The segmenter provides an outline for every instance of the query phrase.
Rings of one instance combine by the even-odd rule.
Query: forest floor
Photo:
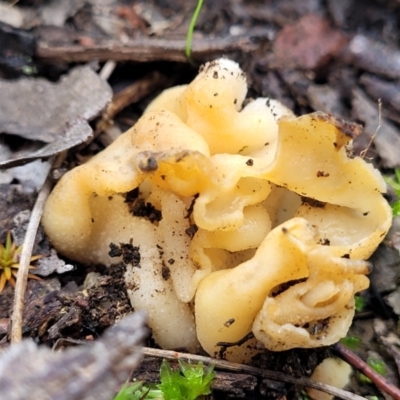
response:
[[[223,56],[236,60],[246,73],[250,89],[248,97],[271,97],[279,100],[298,115],[319,111],[363,125],[363,133],[353,141],[355,155],[368,148],[366,156],[385,176],[391,176],[400,165],[400,2],[392,0],[340,0],[236,0],[206,1],[199,16],[193,38],[191,63],[185,57],[185,38],[196,3],[179,0],[52,0],[22,0],[13,4],[0,2],[0,168],[0,239],[4,241],[9,230],[17,244],[22,244],[33,205],[51,165],[40,160],[68,151],[63,163],[53,173],[61,174],[86,160],[104,148],[120,133],[135,124],[149,102],[165,88],[191,82],[202,63]],[[124,265],[86,267],[58,257],[40,226],[32,253],[43,255],[40,269],[43,280],[30,280],[27,286],[22,328],[23,335],[49,347],[66,347],[65,343],[94,341],[100,337],[104,330],[132,311],[123,279]],[[398,319],[400,312],[400,222],[397,217],[387,237],[372,257],[371,288],[361,294],[366,306],[356,314],[349,336],[360,338],[356,352],[362,359],[382,361],[386,367],[385,378],[399,388],[400,346]],[[303,387],[298,384],[272,381],[246,372],[226,372],[218,370],[211,398],[253,398],[290,399],[301,398]],[[324,348],[315,350],[296,349],[278,353],[266,352],[252,365],[298,377],[308,377],[318,362],[338,349]],[[0,347],[7,351],[15,290],[8,284],[0,295]],[[366,397],[391,398],[372,383],[365,382],[354,372],[348,391]],[[147,355],[135,373],[136,378],[156,382],[161,360]],[[395,195],[389,187],[388,199],[392,201]],[[148,338],[147,347],[154,347],[154,342]]]

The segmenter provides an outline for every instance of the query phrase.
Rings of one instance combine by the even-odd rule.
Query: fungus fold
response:
[[[228,359],[245,362],[260,349],[259,341],[268,349],[279,351],[297,347],[318,347],[334,343],[346,335],[354,313],[354,294],[368,287],[369,257],[383,239],[391,224],[391,210],[382,195],[386,188],[380,173],[364,160],[350,155],[351,140],[358,130],[356,125],[346,124],[319,112],[299,117],[274,100],[263,98],[244,103],[247,91],[246,78],[236,63],[225,58],[205,64],[191,84],[166,90],[153,101],[137,123],[102,152],[63,176],[52,192],[45,207],[42,223],[53,245],[61,254],[83,263],[102,263],[108,265],[119,260],[110,256],[110,244],[130,243],[139,248],[140,260],[127,265],[125,277],[129,296],[134,308],[146,310],[155,341],[164,348],[186,347],[194,352],[201,345],[211,356],[223,351]],[[243,338],[252,332],[255,337],[241,344]]]

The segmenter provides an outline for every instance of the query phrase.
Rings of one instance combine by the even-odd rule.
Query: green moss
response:
[[[194,400],[203,395],[208,395],[211,391],[211,384],[215,376],[212,365],[205,367],[202,362],[195,364],[179,361],[179,370],[173,371],[167,361],[163,360],[160,369],[160,384],[156,385],[146,385],[141,382],[136,382],[130,385],[125,385],[116,396],[113,400],[131,400],[152,399],[175,400]]]

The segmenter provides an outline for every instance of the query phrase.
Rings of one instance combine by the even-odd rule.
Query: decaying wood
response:
[[[33,341],[27,340],[16,344],[0,354],[0,388],[1,398],[9,400],[24,400],[28,399],[43,400],[53,399],[62,400],[110,400],[138,364],[141,358],[141,354],[139,345],[146,335],[145,318],[143,313],[133,313],[107,331],[103,337],[92,345],[70,348],[62,352],[53,352],[48,348],[36,346]]]
[[[215,380],[213,381],[212,388],[214,390],[223,392],[228,395],[232,395],[238,398],[246,398],[246,394],[253,392],[257,386],[258,382],[257,378],[255,376],[248,374],[221,372],[217,371]]]

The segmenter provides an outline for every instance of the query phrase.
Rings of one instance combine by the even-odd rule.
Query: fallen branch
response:
[[[140,62],[159,61],[163,60],[166,61],[187,62],[185,51],[186,42],[185,39],[158,39],[142,37],[130,41],[126,43],[117,43],[114,41],[103,42],[92,46],[70,45],[64,46],[53,46],[49,43],[41,42],[38,45],[35,56],[42,61],[87,62],[95,60],[102,61],[114,60],[112,61],[135,61]],[[193,41],[192,48],[192,59],[197,59],[212,58],[237,51],[247,53],[258,49],[257,41],[262,40],[267,40],[271,30],[267,28],[257,28],[248,31],[245,35],[209,38],[197,38]]]

